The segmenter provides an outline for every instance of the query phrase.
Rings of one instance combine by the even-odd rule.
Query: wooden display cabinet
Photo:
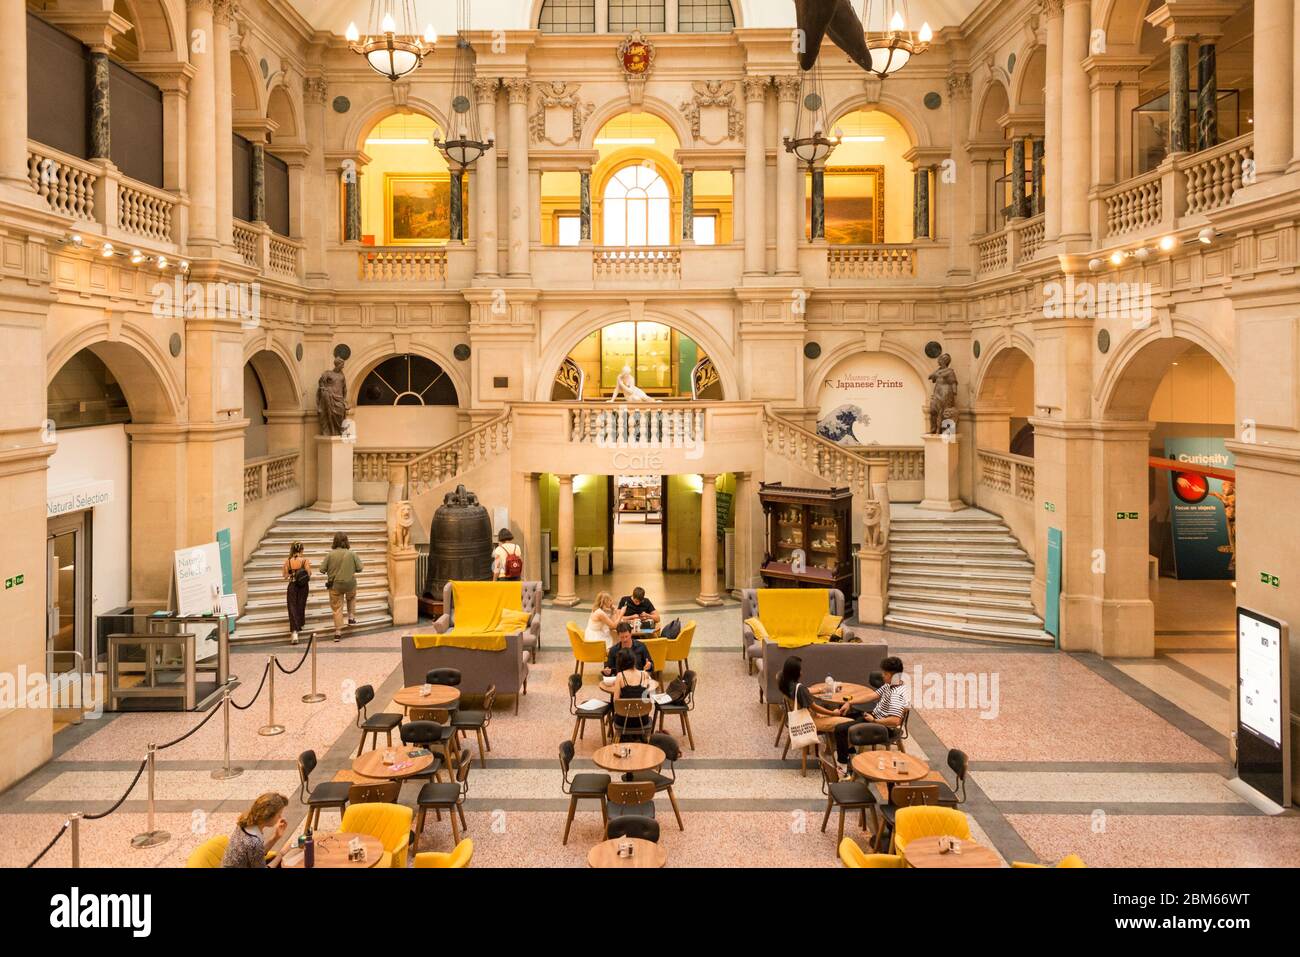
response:
[[[759,494],[766,521],[766,542],[764,561],[760,574],[766,587],[810,587],[839,589],[848,599],[853,596],[851,517],[852,495],[848,488],[815,489],[784,486],[780,483],[760,483]],[[795,571],[796,551],[800,548],[804,554],[804,569]]]

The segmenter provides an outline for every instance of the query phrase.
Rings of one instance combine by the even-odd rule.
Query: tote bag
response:
[[[817,745],[819,741],[819,736],[812,716],[809,710],[805,708],[794,708],[788,712],[788,731],[792,747],[800,749]],[[802,685],[795,685],[793,699],[797,704],[799,690]]]

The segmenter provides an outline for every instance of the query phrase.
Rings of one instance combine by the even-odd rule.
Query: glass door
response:
[[[82,656],[85,652],[89,625],[86,603],[85,527],[82,515],[50,522],[47,545],[47,666],[52,675],[84,672]]]

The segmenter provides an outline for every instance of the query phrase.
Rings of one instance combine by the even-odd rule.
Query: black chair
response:
[[[461,682],[461,672],[454,668],[435,668],[427,672],[425,682],[431,685],[459,686]]]
[[[831,812],[835,807],[839,807],[839,826],[836,844],[836,853],[844,837],[845,812],[849,810],[858,810],[861,816],[860,826],[866,830],[866,810],[871,809],[874,820],[878,822],[877,811],[877,801],[866,782],[858,780],[840,780],[838,770],[835,764],[823,757],[819,761],[822,774],[822,790],[828,800],[821,830],[825,833]],[[874,829],[879,832],[879,825]]]
[[[314,829],[318,827],[321,808],[335,808],[342,812],[348,801],[350,782],[326,782],[311,789],[309,777],[318,765],[317,756],[313,750],[308,750],[301,753],[296,761],[300,780],[299,800],[309,807],[306,826]]]
[[[576,673],[569,676],[568,683],[570,698],[570,714],[575,717],[575,722],[571,742],[575,742],[585,731],[585,723],[590,720],[596,720],[600,729],[602,746],[607,744],[606,721],[611,711],[610,703],[591,699],[598,707],[594,706],[579,708],[576,695],[583,685],[582,676]]]
[[[660,836],[660,826],[658,822],[651,818],[637,816],[624,816],[610,820],[606,829],[606,839],[634,838],[658,843]]]
[[[891,836],[895,826],[897,810],[902,807],[925,805],[932,806],[937,804],[939,794],[938,785],[933,782],[919,782],[910,784],[897,784],[891,789],[889,802],[881,806],[878,826],[873,842],[876,849],[882,851],[888,845],[883,839],[888,832]]]
[[[451,717],[451,727],[458,733],[472,730],[476,733],[480,766],[486,768],[485,752],[491,750],[487,730],[491,721],[496,692],[495,685],[489,685],[484,695],[482,710],[457,710]]]
[[[868,684],[873,690],[882,687],[884,683],[883,673],[879,671],[870,671],[868,678]]]
[[[848,745],[855,750],[874,749],[879,745],[888,748],[890,740],[890,729],[878,723],[870,722],[859,722],[849,727],[847,734]]]
[[[946,763],[956,776],[957,786],[956,792],[944,782],[938,783],[938,794],[937,803],[944,806],[954,807],[965,802],[966,798],[966,782],[969,762],[966,753],[957,749],[949,749]]]
[[[460,829],[457,825],[457,816],[462,828],[468,829],[462,806],[468,793],[468,778],[471,765],[468,749],[460,751],[454,781],[449,783],[431,782],[424,785],[418,794],[416,804],[418,811],[415,829],[416,841],[423,832],[428,809],[433,809],[439,821],[442,809],[449,812],[454,846],[460,842]]]
[[[389,781],[380,783],[355,783],[350,786],[348,798],[349,804],[373,803],[397,803],[400,795],[401,781]]]
[[[681,757],[680,747],[672,735],[664,733],[657,733],[650,736],[649,744],[660,748],[664,752],[670,775],[663,775],[662,769],[634,772],[633,781],[653,783],[656,793],[667,792],[680,830],[685,830],[673,790],[675,782],[675,771],[674,762]]]
[[[626,737],[630,739],[643,740],[649,737],[654,720],[653,714],[654,706],[653,702],[645,698],[632,698],[620,699],[616,698],[612,703],[613,712],[610,719],[613,730],[613,741],[618,744]]]
[[[403,716],[399,714],[379,712],[369,716],[366,715],[366,707],[376,698],[373,686],[367,684],[357,688],[355,692],[355,701],[358,709],[356,725],[362,732],[357,755],[363,754],[366,735],[371,734],[372,748],[377,747],[377,735],[381,732],[386,733],[388,746],[392,746],[392,731],[402,723]]]
[[[652,781],[611,781],[607,788],[608,802],[608,819],[612,820],[620,817],[637,816],[655,818],[655,809],[653,800],[656,789]]]
[[[689,714],[694,708],[697,683],[697,673],[692,670],[687,670],[681,675],[681,679],[686,686],[686,695],[680,703],[671,703],[658,706],[657,725],[660,732],[664,731],[664,722],[667,716],[672,715],[679,716],[683,732],[686,736],[691,750],[695,750],[692,731],[689,720]]]
[[[411,776],[416,779],[426,779],[432,782],[451,759],[451,754],[448,748],[453,732],[451,727],[431,720],[416,720],[403,723],[399,728],[399,733],[402,743],[408,746],[423,747],[433,752],[434,764],[424,773]],[[454,767],[448,770],[454,774]]]
[[[602,822],[607,825],[609,820],[607,802],[607,791],[611,783],[610,775],[602,773],[579,773],[570,778],[569,774],[570,766],[576,750],[572,741],[566,740],[559,745],[559,759],[563,774],[562,792],[571,797],[562,844],[566,844],[577,807],[578,801],[586,799],[599,800],[601,806]]]
[[[891,748],[896,744],[901,753],[906,750],[903,743],[909,736],[908,725],[911,709],[910,707],[904,709],[898,726],[888,728],[890,737],[889,744]]]

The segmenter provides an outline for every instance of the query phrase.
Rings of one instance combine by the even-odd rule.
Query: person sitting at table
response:
[[[653,659],[646,645],[641,641],[633,637],[631,623],[622,620],[617,626],[617,636],[615,644],[610,648],[603,671],[604,676],[612,676],[617,672],[619,656],[626,651],[633,656],[635,669],[653,673]]]
[[[654,679],[636,664],[636,659],[632,651],[626,648],[618,648],[615,654],[615,668],[617,672],[614,682],[613,696],[620,699],[633,699],[648,698],[653,689]],[[643,718],[623,717],[614,712],[610,719],[620,731],[622,737],[643,735],[647,734],[652,725],[653,715],[648,715]]]
[[[851,706],[850,713],[856,720],[877,723],[891,728],[900,727],[904,711],[911,706],[909,686],[904,683],[904,665],[897,656],[889,656],[881,660],[880,667],[884,682],[878,690],[869,692],[869,696],[859,703]]]
[[[585,640],[591,642],[603,642],[607,649],[614,646],[614,638],[612,632],[624,618],[623,610],[615,608],[612,596],[609,592],[599,592],[596,598],[584,635]]]
[[[637,586],[630,596],[623,596],[618,603],[619,608],[625,618],[658,624],[660,620],[660,614],[655,608],[654,604],[646,597],[644,588]]]
[[[257,797],[253,803],[238,819],[221,862],[222,868],[255,868],[278,867],[282,858],[278,855],[268,864],[266,857],[268,849],[282,837],[287,827],[287,821],[282,814],[289,801],[284,795],[273,792],[266,792]]]
[[[806,709],[814,716],[820,716],[832,718],[845,718],[849,716],[850,705],[847,701],[837,709],[830,709],[818,703],[806,684],[802,683],[802,659],[798,656],[790,656],[785,662],[778,683],[778,688],[785,698],[794,702],[794,707]],[[833,730],[838,764],[847,767],[850,757],[850,747],[848,741],[848,730],[854,721],[846,720],[837,724]]]

